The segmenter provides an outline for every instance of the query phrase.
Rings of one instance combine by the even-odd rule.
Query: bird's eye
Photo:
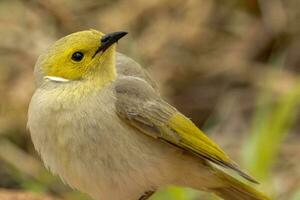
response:
[[[73,52],[71,59],[77,62],[81,61],[83,59],[84,55],[82,52],[75,52],[74,54]]]

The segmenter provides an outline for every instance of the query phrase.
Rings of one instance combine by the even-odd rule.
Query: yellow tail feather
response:
[[[224,186],[215,188],[210,188],[211,191],[215,193],[219,196],[226,200],[270,200],[272,199],[268,197],[254,188],[228,175],[224,172],[220,170],[216,169],[216,174],[219,179],[221,179],[224,184]]]

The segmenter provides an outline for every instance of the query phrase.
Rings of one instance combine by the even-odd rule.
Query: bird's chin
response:
[[[105,61],[106,58],[107,60],[110,55],[114,55],[116,50],[116,44],[114,44],[112,45],[105,50],[105,51],[97,53],[93,59],[93,60],[97,61],[97,60],[101,62]]]
[[[113,60],[115,59],[116,46],[115,44],[111,46],[99,56],[99,60],[102,65],[107,65],[109,62],[109,65],[112,61]]]
[[[113,44],[109,47],[106,49],[107,50],[102,53],[104,54],[113,54],[116,50],[116,44],[117,43]]]

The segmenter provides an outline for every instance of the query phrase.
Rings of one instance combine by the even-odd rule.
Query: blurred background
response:
[[[128,55],[142,64],[160,84],[162,92],[168,101],[189,117],[223,148],[233,158],[258,179],[262,183],[257,187],[276,199],[285,200],[300,200],[300,125],[299,121],[300,99],[300,0],[294,0],[164,0],[84,0],[0,0],[0,91],[0,200],[11,199],[29,200],[38,199],[88,200],[88,197],[67,187],[56,177],[49,174],[42,164],[34,149],[26,126],[28,105],[34,89],[32,73],[36,59],[47,47],[59,38],[73,32],[91,28],[107,32],[123,30],[130,34],[119,42],[119,51]],[[213,196],[188,189],[171,187],[162,189],[152,199],[204,200],[217,199]]]

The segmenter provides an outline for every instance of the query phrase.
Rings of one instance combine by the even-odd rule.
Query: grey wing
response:
[[[142,78],[130,76],[121,76],[116,80],[115,84],[116,98],[117,96],[116,106],[117,112],[120,117],[136,128],[149,135],[156,138],[161,138],[161,130],[167,123],[171,116],[175,114],[177,110],[162,100],[160,96],[150,84]]]
[[[158,93],[158,87],[155,81],[149,76],[148,72],[144,69],[135,61],[129,57],[123,54],[119,53],[117,53],[116,58],[116,62],[117,74],[120,76],[127,76],[136,77],[140,78],[144,80],[149,84],[150,84],[152,88],[154,88]]]
[[[116,100],[116,110],[121,119],[125,120],[131,125],[140,130],[141,132],[153,137],[169,143],[195,154],[206,160],[223,167],[232,169],[245,178],[253,183],[257,183],[256,180],[244,172],[224,153],[220,147],[211,140],[188,119],[178,112],[175,108],[163,101],[159,94],[142,78],[129,76],[121,76],[115,81]],[[177,120],[172,120],[175,116]]]

